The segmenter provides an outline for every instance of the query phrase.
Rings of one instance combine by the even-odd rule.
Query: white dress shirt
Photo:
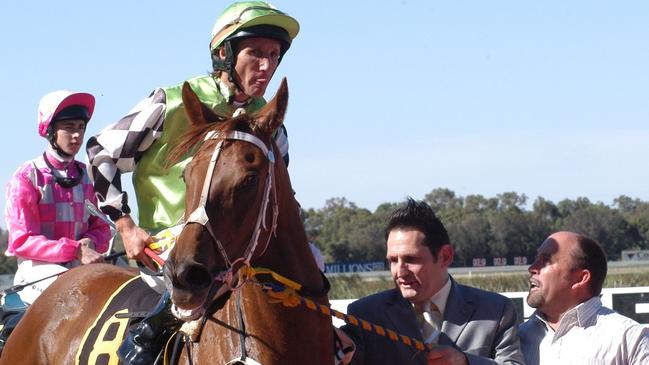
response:
[[[440,318],[434,321],[437,322],[436,327],[437,331],[430,333],[427,337],[425,333],[428,332],[421,328],[424,343],[438,342],[436,341],[441,331],[445,311],[452,284],[450,276],[444,286],[433,295],[428,301],[429,302],[436,306],[439,311]],[[413,305],[416,313],[418,312],[417,307]],[[426,305],[423,307],[427,307]]]
[[[443,319],[446,307],[452,284],[449,276],[447,281],[443,287],[436,293],[431,297],[430,301],[436,305],[440,312]]]
[[[603,306],[599,297],[594,297],[563,314],[556,332],[550,327],[540,312],[536,311],[531,318],[520,326],[519,333],[521,340],[521,347],[528,365],[578,365],[582,364],[613,365],[649,365],[649,328],[639,324],[631,319]]]

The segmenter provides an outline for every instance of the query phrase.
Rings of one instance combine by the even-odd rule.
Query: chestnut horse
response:
[[[327,283],[318,269],[309,247],[286,167],[272,137],[282,123],[288,100],[288,90],[284,79],[275,97],[255,116],[243,114],[225,122],[202,103],[186,83],[182,89],[185,111],[192,125],[172,154],[178,158],[195,149],[196,153],[185,169],[183,177],[186,183],[186,222],[164,266],[165,283],[171,294],[174,312],[185,319],[203,318],[204,324],[198,341],[182,347],[179,364],[333,364],[333,330],[331,319],[302,306],[290,307],[271,302],[259,284],[242,274],[249,267],[264,267],[301,284],[314,301],[327,305]],[[84,333],[92,324],[112,291],[137,274],[130,270],[108,265],[98,264],[79,267],[62,275],[32,304],[5,346],[0,364],[73,364]],[[117,364],[116,356],[112,352],[102,363]],[[123,338],[125,328],[120,327],[115,338]]]

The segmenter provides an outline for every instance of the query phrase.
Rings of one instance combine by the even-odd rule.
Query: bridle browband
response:
[[[262,228],[269,232],[264,248],[264,252],[272,236],[276,233],[278,210],[275,182],[274,169],[275,158],[272,148],[268,148],[262,140],[249,133],[238,131],[232,131],[223,135],[216,131],[211,131],[205,135],[204,141],[220,139],[213,152],[210,160],[202,190],[199,205],[187,218],[185,224],[196,223],[206,228],[219,251],[227,266],[227,270],[223,271],[212,280],[216,282],[222,282],[228,290],[236,289],[232,284],[235,271],[235,264],[241,264],[239,267],[250,266],[250,262],[259,243],[259,239]],[[221,242],[217,238],[212,228],[208,223],[209,219],[206,210],[206,206],[210,187],[216,163],[223,148],[224,140],[238,140],[250,143],[258,147],[267,158],[269,162],[267,175],[261,205],[254,230],[243,256],[233,261],[230,260],[226,251]],[[266,220],[268,206],[270,201],[272,191],[273,206],[272,227],[268,228]]]

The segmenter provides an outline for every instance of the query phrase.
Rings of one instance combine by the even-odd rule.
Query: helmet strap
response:
[[[55,122],[51,122],[48,127],[47,132],[47,139],[49,142],[54,151],[64,158],[71,158],[74,156],[64,151],[60,148],[56,142],[56,135],[53,125],[54,127]]]
[[[218,70],[226,72],[228,77],[228,81],[235,87],[235,92],[244,93],[243,89],[236,80],[234,76],[235,72],[235,62],[234,53],[232,48],[231,41],[227,40],[223,43],[222,47],[224,47],[225,58],[221,58],[219,55],[219,51],[218,49],[211,53],[212,61],[214,70]]]

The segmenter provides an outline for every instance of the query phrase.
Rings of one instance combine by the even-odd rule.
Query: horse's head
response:
[[[283,163],[273,141],[273,134],[282,123],[288,100],[287,80],[283,80],[276,95],[264,108],[254,115],[243,114],[228,120],[221,119],[210,109],[203,105],[187,83],[183,87],[182,95],[185,111],[192,126],[179,142],[172,155],[178,157],[196,150],[194,156],[184,171],[183,177],[186,184],[185,225],[164,267],[165,280],[173,301],[180,314],[189,317],[194,317],[203,311],[207,301],[236,285],[236,270],[249,264],[252,258],[264,251],[276,226],[278,210],[277,193],[275,183],[275,165]]]

